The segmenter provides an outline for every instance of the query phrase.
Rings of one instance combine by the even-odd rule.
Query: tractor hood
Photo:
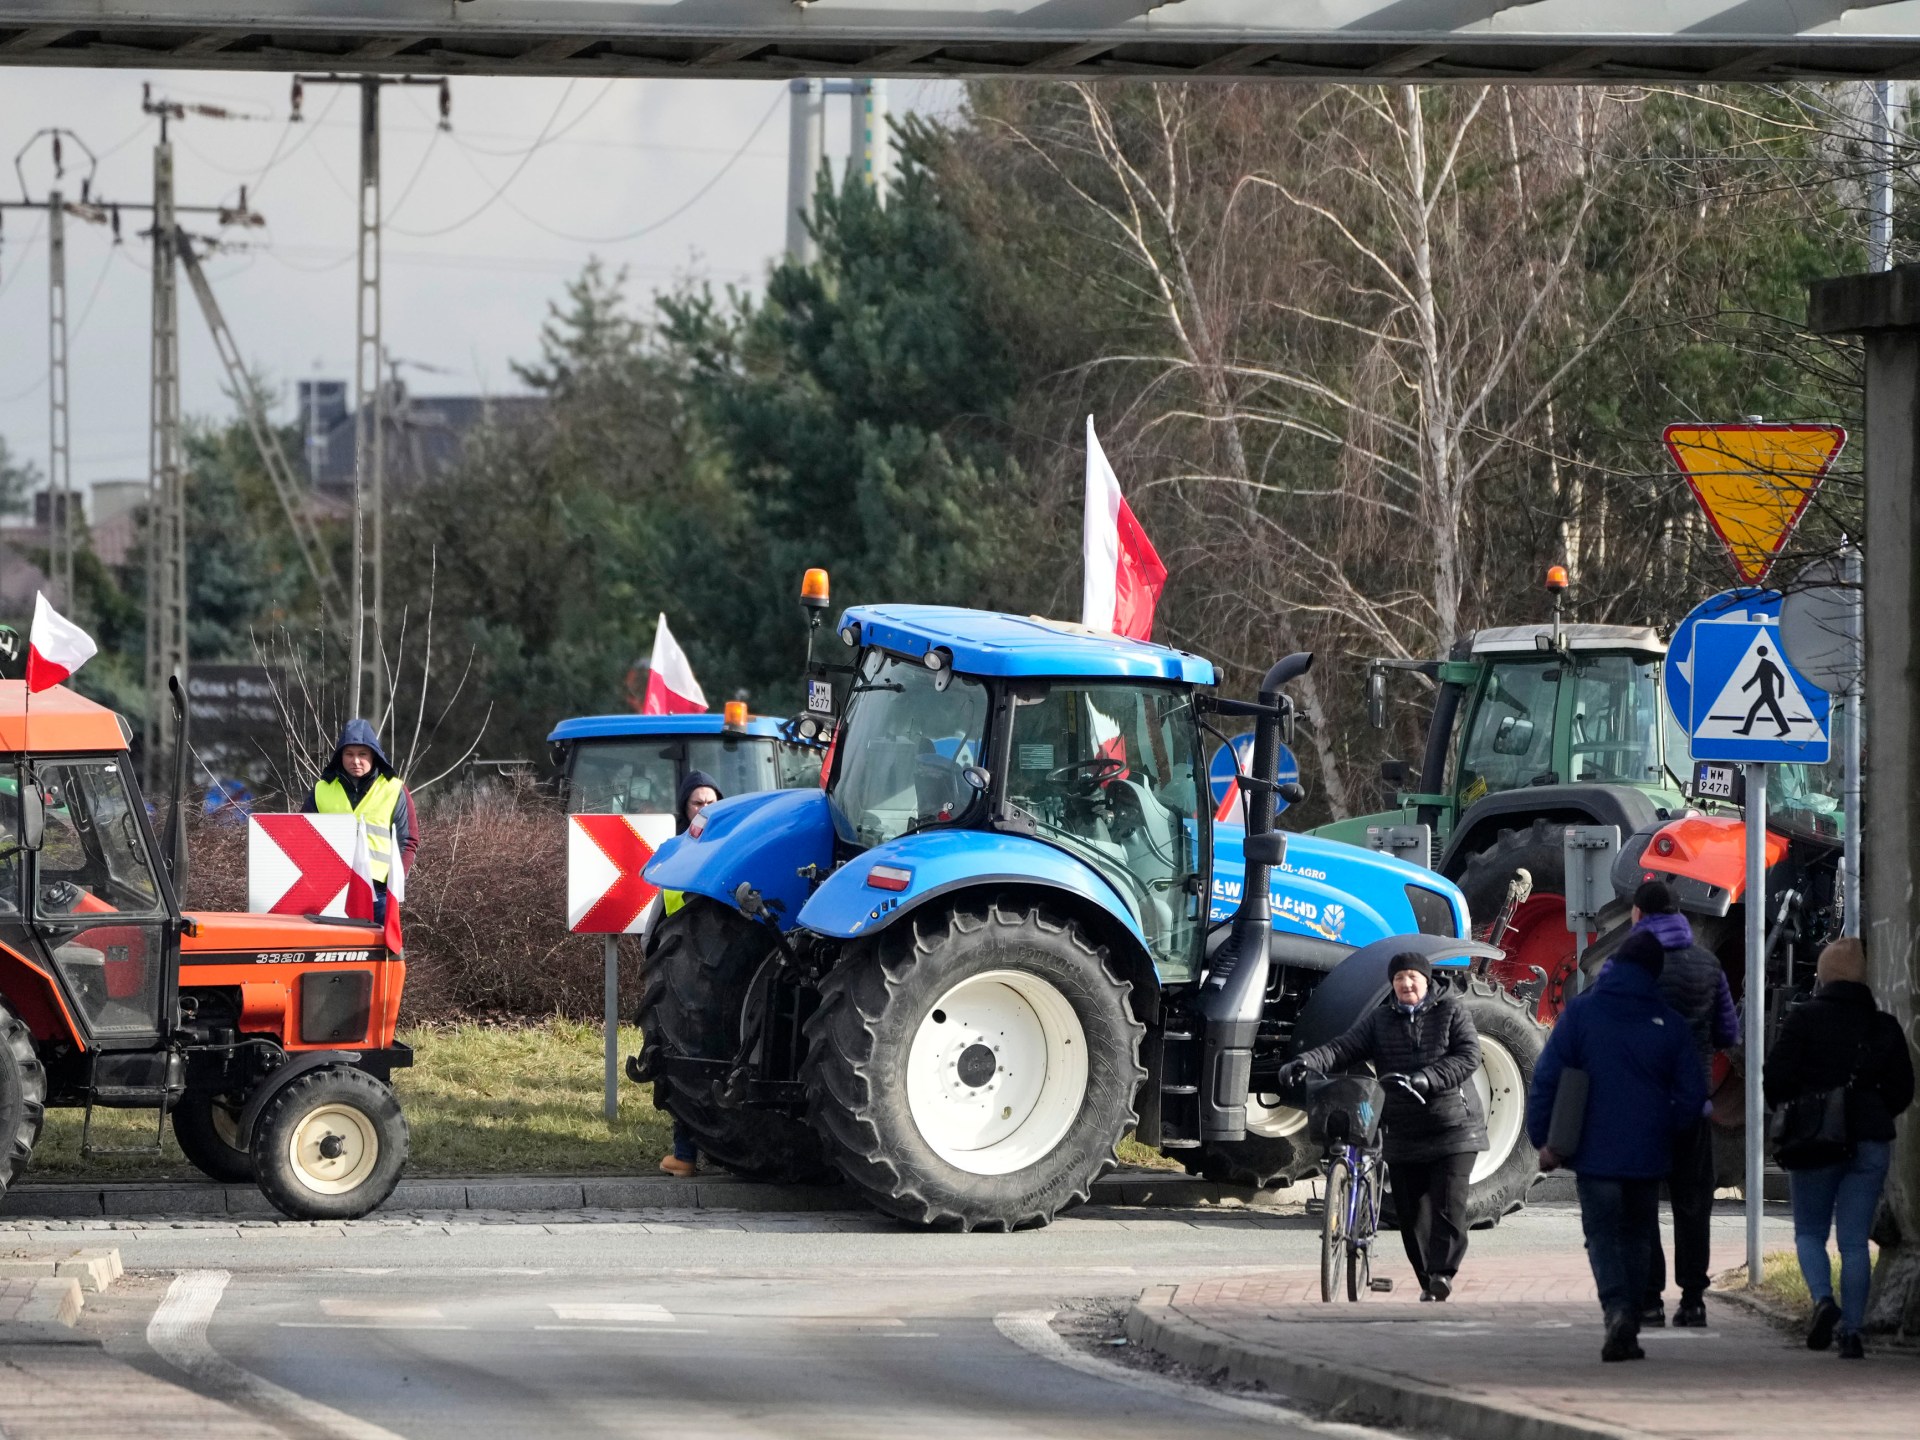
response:
[[[643,879],[658,888],[702,895],[733,907],[735,891],[743,883],[751,884],[774,908],[781,930],[792,929],[809,893],[808,867],[823,875],[833,866],[834,831],[829,797],[817,788],[755,792],[723,800],[706,808],[691,829],[664,842],[643,870]]]
[[[1465,900],[1455,885],[1434,871],[1362,847],[1290,832],[1284,862],[1272,870],[1270,888],[1274,931],[1304,935],[1352,946],[1365,945],[1387,936],[1437,932],[1444,917],[1453,936],[1469,933]],[[1210,922],[1229,919],[1240,902],[1244,868],[1244,826],[1215,824]]]
[[[191,923],[193,933],[183,935],[180,947],[184,958],[246,952],[271,953],[301,951],[365,951],[384,948],[383,928],[371,922],[313,920],[297,915],[261,913],[188,911],[183,917]]]

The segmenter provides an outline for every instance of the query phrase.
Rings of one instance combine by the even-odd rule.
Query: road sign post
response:
[[[1699,605],[1676,626],[1662,680],[1675,715],[1686,718],[1694,761],[1742,763],[1746,770],[1745,829],[1746,850],[1744,1006],[1745,1190],[1750,1285],[1759,1284],[1765,1116],[1762,1089],[1767,1014],[1766,893],[1766,828],[1770,763],[1825,763],[1830,753],[1831,706],[1827,693],[1796,667],[1781,641],[1782,595],[1776,591],[1749,588],[1722,592]],[[1698,767],[1720,772],[1722,764]]]
[[[568,924],[571,932],[604,934],[604,1109],[609,1125],[617,1121],[619,1095],[617,1062],[619,1009],[618,936],[640,931],[644,913],[658,891],[642,879],[641,871],[658,846],[675,832],[671,814],[619,815],[569,815],[568,854]]]
[[[1600,910],[1615,896],[1611,873],[1620,849],[1620,834],[1618,826],[1567,826],[1562,834],[1566,890],[1567,927],[1576,934],[1576,967],[1570,982],[1570,992],[1577,995],[1583,986],[1582,962],[1589,942],[1589,935],[1597,930]]]
[[[1747,765],[1746,857],[1747,881],[1745,921],[1744,1042],[1745,1167],[1744,1192],[1749,1289],[1758,1289],[1762,1281],[1761,1222],[1763,1208],[1765,1115],[1762,1089],[1766,1007],[1765,904],[1767,788],[1768,766],[1762,762]]]

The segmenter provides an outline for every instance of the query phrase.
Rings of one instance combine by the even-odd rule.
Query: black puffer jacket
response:
[[[1487,1122],[1470,1082],[1480,1063],[1480,1045],[1473,1021],[1455,996],[1431,994],[1411,1015],[1400,1009],[1391,997],[1359,1018],[1343,1035],[1296,1058],[1305,1070],[1335,1073],[1363,1061],[1372,1061],[1378,1074],[1426,1075],[1431,1097],[1424,1107],[1398,1086],[1387,1087],[1384,1117],[1387,1162],[1424,1163],[1452,1154],[1481,1152],[1488,1148]]]
[[[1810,999],[1790,1009],[1765,1063],[1763,1083],[1766,1102],[1772,1108],[1803,1094],[1830,1090],[1853,1079],[1848,1112],[1852,1139],[1890,1141],[1895,1137],[1894,1118],[1912,1103],[1916,1083],[1910,1053],[1897,1019],[1876,1007],[1870,987],[1857,982],[1837,981],[1820,985]]]

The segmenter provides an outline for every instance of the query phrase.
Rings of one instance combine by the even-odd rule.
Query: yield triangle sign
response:
[[[1681,470],[1714,531],[1728,549],[1740,581],[1750,584],[1761,583],[1846,442],[1845,429],[1830,425],[1779,424],[1698,425],[1676,424],[1667,426],[1662,436],[1675,465]]]

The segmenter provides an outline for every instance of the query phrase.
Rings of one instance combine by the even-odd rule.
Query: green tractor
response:
[[[1536,986],[1540,1019],[1551,1021],[1565,1002],[1576,959],[1575,937],[1566,927],[1563,828],[1569,825],[1617,825],[1622,839],[1684,810],[1689,751],[1663,699],[1659,676],[1667,648],[1653,628],[1555,622],[1482,629],[1459,640],[1446,660],[1369,662],[1367,684],[1369,719],[1376,728],[1385,728],[1387,677],[1394,670],[1415,672],[1433,684],[1434,702],[1419,770],[1400,760],[1382,764],[1382,780],[1396,790],[1396,809],[1334,822],[1313,833],[1362,845],[1375,828],[1428,826],[1431,853],[1405,857],[1424,861],[1461,887],[1477,929],[1491,929],[1505,916],[1498,943],[1507,957],[1491,967],[1497,980],[1524,993]]]

